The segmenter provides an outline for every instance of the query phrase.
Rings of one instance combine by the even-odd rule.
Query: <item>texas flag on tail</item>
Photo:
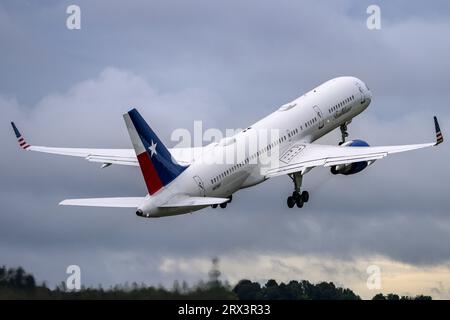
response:
[[[179,165],[172,157],[168,150],[135,108],[130,111],[123,115],[138,161],[140,165],[149,194],[152,195],[178,177],[187,167]]]

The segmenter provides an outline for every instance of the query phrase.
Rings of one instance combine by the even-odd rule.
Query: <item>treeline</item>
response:
[[[225,299],[229,300],[240,299],[252,300],[256,299],[267,300],[360,300],[359,296],[349,289],[337,287],[331,282],[322,282],[315,284],[305,280],[299,281],[291,281],[287,283],[278,283],[274,280],[270,280],[264,285],[248,280],[241,280],[233,287],[228,284],[217,280],[205,282],[200,282],[196,285],[190,287],[185,281],[181,284],[176,280],[172,289],[167,289],[162,286],[158,287],[148,286],[143,284],[119,285],[105,289],[101,287],[93,288],[82,287],[80,291],[68,291],[63,283],[54,289],[49,289],[44,282],[38,285],[33,275],[28,273],[22,268],[7,268],[3,266],[0,270],[0,299]],[[422,295],[415,297],[400,297],[395,294],[378,294],[373,297],[374,300],[431,300],[431,297]]]

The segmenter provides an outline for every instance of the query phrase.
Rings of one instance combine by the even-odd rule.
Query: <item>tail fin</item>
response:
[[[132,109],[127,113],[123,115],[142,172],[149,194],[153,194],[171,182],[185,170],[188,166],[182,166],[175,162],[167,148],[164,145],[145,121],[136,109]]]

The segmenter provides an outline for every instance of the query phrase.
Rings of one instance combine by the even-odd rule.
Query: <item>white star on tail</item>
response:
[[[152,139],[151,144],[148,149],[149,149],[149,151],[151,152],[151,156],[152,158],[154,154],[158,154],[157,153],[156,149],[157,143],[154,143]]]

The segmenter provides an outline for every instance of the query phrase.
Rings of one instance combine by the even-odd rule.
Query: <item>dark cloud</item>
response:
[[[332,4],[323,2],[259,1],[258,5],[229,0],[218,5],[207,1],[122,2],[118,1],[80,1],[82,12],[82,31],[68,31],[65,27],[65,2],[42,1],[37,4],[13,1],[0,4],[0,39],[3,45],[0,67],[1,148],[0,199],[2,210],[0,229],[1,263],[13,265],[21,264],[53,283],[62,280],[67,264],[81,264],[89,284],[140,281],[168,283],[175,277],[195,279],[202,275],[181,269],[174,273],[164,272],[161,266],[165,259],[191,259],[196,257],[280,254],[349,260],[378,255],[416,265],[442,264],[449,260],[450,223],[446,199],[450,174],[446,161],[450,154],[446,143],[437,149],[404,154],[380,161],[361,174],[348,177],[332,177],[326,169],[314,169],[304,180],[305,188],[311,191],[311,201],[302,211],[286,209],[285,198],[292,188],[290,179],[282,177],[237,194],[228,210],[205,210],[196,214],[156,220],[139,219],[129,210],[62,208],[56,204],[67,197],[134,196],[145,195],[145,188],[137,168],[112,167],[102,171],[97,165],[82,160],[20,152],[8,124],[12,118],[32,142],[58,146],[131,148],[121,114],[131,107],[138,107],[164,140],[168,142],[173,129],[186,128],[192,131],[194,120],[203,120],[204,129],[244,127],[312,87],[335,76],[348,74],[358,76],[368,83],[374,93],[373,105],[350,125],[351,137],[362,138],[375,145],[429,141],[434,140],[432,115],[438,114],[444,132],[450,117],[446,103],[450,98],[447,87],[450,82],[449,45],[445,40],[450,30],[446,1],[434,6],[404,3],[382,5],[383,30],[370,32],[365,26],[367,3],[348,1]],[[273,268],[307,277],[307,273],[276,259]],[[339,134],[335,132],[319,142],[336,144]]]

